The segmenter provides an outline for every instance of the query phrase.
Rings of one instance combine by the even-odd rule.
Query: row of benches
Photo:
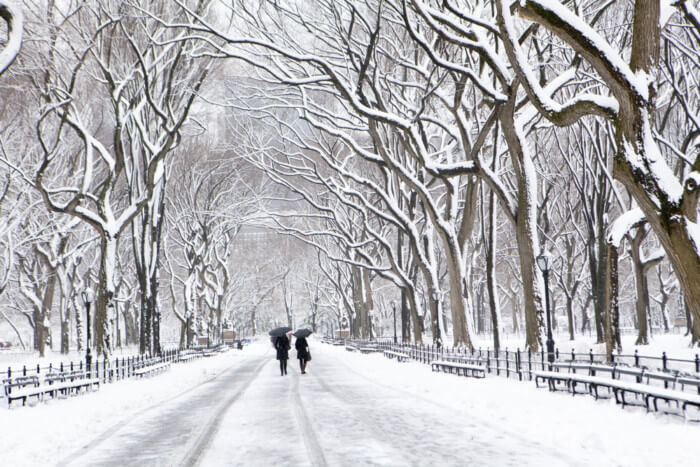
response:
[[[685,419],[687,415],[686,408],[692,406],[700,410],[700,395],[638,382],[630,382],[612,378],[603,378],[596,376],[550,371],[535,371],[534,374],[536,386],[539,387],[539,382],[546,383],[551,391],[556,391],[558,387],[565,386],[567,391],[574,395],[580,393],[575,390],[578,384],[582,385],[586,391],[597,399],[601,397],[600,388],[607,389],[608,395],[613,394],[617,403],[623,405],[643,405],[647,411],[651,411],[652,405],[655,411],[659,411],[658,400],[662,400],[669,404],[675,401],[676,408]],[[637,402],[641,398],[643,403],[632,402],[625,397],[630,394],[634,395]]]
[[[621,379],[622,376],[629,376],[634,377],[637,383],[642,383],[645,379],[647,384],[651,384],[652,381],[658,381],[663,382],[665,388],[675,388],[679,387],[683,391],[687,385],[695,387],[698,394],[700,394],[700,379],[691,375],[684,374],[677,372],[663,372],[650,370],[644,367],[640,367],[642,368],[619,365],[612,366],[599,364],[593,364],[578,362],[569,362],[565,363],[552,363],[551,367],[558,370],[566,369],[570,373],[575,373],[579,370],[585,370],[589,376],[596,376],[600,373],[608,373],[612,379]]]
[[[550,390],[554,391],[563,386],[573,394],[581,394],[576,389],[578,385],[584,387],[586,392],[592,395],[597,399],[602,396],[598,389],[602,388],[607,389],[609,397],[615,397],[616,402],[623,407],[627,405],[643,405],[647,411],[659,410],[658,400],[663,400],[667,405],[666,412],[679,414],[687,419],[687,408],[691,406],[700,410],[700,379],[677,373],[664,373],[642,368],[573,362],[566,363],[553,363],[552,368],[569,371],[533,371],[536,386],[540,388],[540,382],[546,382]],[[486,368],[478,360],[459,358],[442,359],[430,362],[432,371],[440,371],[478,378],[486,378]],[[383,354],[387,358],[405,361],[410,358],[409,354],[384,349]],[[698,395],[683,391],[687,385],[697,387]],[[623,375],[634,377],[636,382],[624,381],[620,379]],[[652,384],[653,380],[664,382],[664,387]],[[608,373],[611,377],[599,377],[598,373]],[[675,411],[669,409],[671,403],[675,403]],[[628,395],[634,395],[635,401],[630,401]],[[589,374],[575,373],[583,370]]]
[[[54,373],[47,373],[42,383],[38,376],[34,375],[3,379],[4,392],[9,407],[14,400],[22,400],[23,406],[26,405],[28,398],[35,397],[39,400],[43,400],[46,393],[52,397],[62,394],[67,396],[73,392],[78,393],[83,389],[90,390],[94,387],[100,388],[100,380],[96,378],[91,378],[82,371],[72,371],[74,372]]]
[[[22,376],[3,379],[4,396],[7,400],[9,407],[15,400],[22,400],[22,406],[26,405],[29,398],[36,397],[40,402],[47,394],[53,398],[59,395],[67,396],[73,393],[78,394],[83,390],[99,389],[101,381],[99,378],[92,378],[84,370],[46,373],[41,381],[38,375]],[[166,370],[170,367],[170,363],[153,359],[144,361],[141,367],[133,370],[132,375],[141,377],[158,373]]]

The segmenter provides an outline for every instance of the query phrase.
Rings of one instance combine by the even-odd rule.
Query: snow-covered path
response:
[[[163,402],[143,412],[126,423],[120,424],[107,431],[79,452],[77,456],[72,455],[57,465],[84,466],[108,466],[195,465],[218,427],[222,416],[260,373],[260,369],[267,361],[260,358],[246,360],[243,364],[228,369],[216,377],[172,399]]]
[[[491,421],[474,417],[467,412],[383,381],[377,381],[353,366],[333,349],[317,344],[313,352],[314,358],[306,375],[301,375],[295,361],[290,361],[289,375],[281,377],[274,362],[266,368],[224,418],[216,437],[202,460],[201,466],[240,465],[260,465],[263,458],[273,465],[318,465],[341,466],[372,465],[402,466],[439,464],[445,465],[576,465],[576,461],[558,449],[544,449],[540,443],[494,425]],[[375,357],[347,355],[367,360]]]
[[[0,455],[12,465],[75,465],[164,466],[187,465],[216,466],[320,465],[337,466],[376,465],[398,466],[525,465],[688,465],[688,452],[700,435],[700,424],[685,424],[678,418],[647,414],[635,408],[622,410],[612,402],[536,389],[533,382],[519,382],[493,376],[481,380],[431,372],[428,365],[390,361],[379,355],[361,355],[311,341],[313,360],[306,375],[300,375],[296,359],[290,361],[288,376],[280,376],[273,350],[266,341],[207,360],[176,366],[169,372],[143,381],[131,380],[105,386],[97,393],[0,412]]]

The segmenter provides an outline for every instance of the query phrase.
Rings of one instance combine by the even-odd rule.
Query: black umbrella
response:
[[[298,338],[304,338],[309,336],[312,332],[310,329],[306,328],[296,330],[293,335]]]
[[[292,330],[292,328],[291,327],[283,326],[284,327],[279,327],[269,331],[269,336],[279,337],[283,335]]]

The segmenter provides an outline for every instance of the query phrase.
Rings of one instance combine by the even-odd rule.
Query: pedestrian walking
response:
[[[290,342],[286,335],[283,335],[276,338],[275,346],[277,353],[277,358],[280,362],[280,366],[281,376],[287,375],[287,362],[289,358]]]
[[[305,337],[298,337],[295,342],[295,348],[297,352],[297,358],[299,359],[301,372],[302,374],[306,374],[306,370],[305,372],[307,362],[311,360],[311,357],[309,348],[308,343]]]

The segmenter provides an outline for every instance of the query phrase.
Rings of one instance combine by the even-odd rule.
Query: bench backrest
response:
[[[5,395],[10,395],[13,388],[23,388],[27,386],[39,386],[39,378],[36,376],[20,376],[18,377],[4,379],[3,382]]]

